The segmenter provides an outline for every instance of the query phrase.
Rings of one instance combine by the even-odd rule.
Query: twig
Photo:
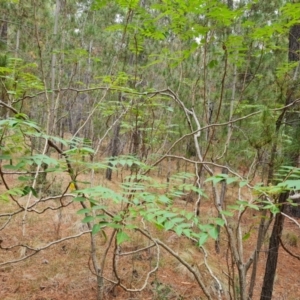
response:
[[[282,240],[283,239],[279,238],[280,243],[282,247],[288,254],[297,259],[300,260],[300,256],[294,254],[288,249],[286,247],[282,241]]]
[[[181,257],[177,254],[169,247],[164,243],[158,239],[152,239],[150,235],[149,233],[148,233],[144,230],[137,228],[136,230],[140,232],[145,236],[149,238],[150,238],[154,241],[159,245],[161,246],[175,258],[191,272],[194,276],[197,282],[208,299],[212,300],[212,299],[209,292],[205,286],[204,282],[202,280],[194,269]]]
[[[286,214],[282,212],[281,213],[282,215],[289,219],[296,224],[299,228],[300,230],[300,224],[294,219]]]
[[[16,247],[25,247],[26,249],[34,251],[34,252],[26,256],[19,259],[9,261],[3,262],[5,263],[0,263],[0,266],[4,266],[10,264],[19,263],[17,262],[23,261],[36,254],[41,251],[46,249],[52,246],[60,243],[64,241],[77,238],[83,235],[92,232],[89,230],[80,233],[76,235],[66,237],[52,242],[40,248],[32,248],[26,245],[21,244],[12,246],[10,247],[2,247],[0,241],[0,249],[6,250],[10,250]]]
[[[4,223],[0,229],[1,232],[9,223],[11,221],[12,215],[9,215],[8,218],[8,220]]]
[[[29,212],[34,212],[38,214],[43,214],[45,211],[50,210],[55,211],[68,206],[74,202],[72,201],[67,202],[69,203],[58,205],[60,206],[55,207],[49,206],[40,211],[37,210],[29,207],[27,210]],[[36,205],[35,203],[34,206]]]
[[[9,187],[7,182],[6,181],[4,176],[2,172],[2,168],[1,163],[0,161],[0,176],[5,187],[7,191],[10,190],[10,187]],[[9,196],[18,206],[23,211],[24,209],[13,196],[14,195],[9,194]]]
[[[207,252],[203,246],[202,245],[201,249],[204,254],[204,263],[211,276],[212,276],[217,283],[218,285],[218,296],[219,300],[223,299],[222,298],[221,294],[225,293],[224,292],[221,284],[219,280],[213,273],[207,262]]]
[[[24,208],[24,214],[22,220],[22,233],[24,237],[25,235],[25,223],[28,210],[30,199],[31,201],[32,194],[32,190],[30,190],[26,204]],[[33,181],[31,188],[34,189],[36,184],[39,173],[40,167],[41,169],[41,165],[40,163],[37,167],[37,168]],[[46,139],[43,152],[42,154],[45,155],[46,152],[48,148],[48,140]]]
[[[131,289],[122,284],[117,272],[116,263],[116,256],[118,255],[115,250],[115,253],[114,251],[113,266],[113,270],[116,277],[118,281],[117,280],[117,284],[125,290],[129,292],[140,292],[145,289],[148,283],[150,276],[158,270],[160,258],[160,249],[158,245],[157,240],[152,238],[148,233],[147,236],[150,240],[152,240],[154,244],[155,247],[156,245],[156,254],[157,258],[156,259],[156,263],[155,267],[148,272],[144,281],[144,284],[140,287],[142,288],[135,289]]]
[[[131,255],[144,251],[156,246],[156,244],[152,244],[152,245],[142,248],[132,251],[128,252],[120,253],[115,254],[119,256],[124,256]]]

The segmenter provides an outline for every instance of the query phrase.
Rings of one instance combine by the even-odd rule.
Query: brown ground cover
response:
[[[10,250],[1,250],[0,255],[0,299],[9,300],[47,300],[62,300],[66,299],[79,300],[83,299],[88,300],[96,299],[96,278],[93,272],[90,257],[90,241],[88,233],[78,237],[55,244],[25,260],[21,258],[30,253],[30,249],[25,250],[21,247],[16,247]],[[80,222],[82,216],[75,213],[81,208],[79,203],[74,203],[59,211],[49,210],[42,214],[30,213],[26,219],[26,231],[24,236],[22,221],[23,214],[16,215],[7,227],[0,232],[1,245],[3,248],[18,244],[25,244],[35,248],[39,248],[59,239],[78,234],[87,228]],[[126,292],[119,287],[113,288],[112,284],[106,281],[105,290],[105,299],[142,299],[205,299],[201,290],[192,276],[187,269],[161,248],[158,271],[151,275],[145,288],[142,292]],[[293,300],[300,299],[300,264],[298,259],[293,257],[281,248],[280,251],[273,299],[280,299]],[[123,281],[129,288],[139,288],[143,286],[147,274],[155,265],[157,261],[157,252],[152,248],[133,255],[120,257],[117,267]],[[160,238],[199,272],[211,291],[214,291],[214,282],[204,265],[204,253],[190,241],[183,237],[178,237],[175,233],[163,231],[154,226],[148,229]],[[227,284],[227,242],[226,235],[222,232],[221,239],[221,250],[218,255],[214,249],[214,241],[209,241],[205,246],[208,256],[208,263],[214,274],[219,277],[225,289]],[[286,220],[283,238],[286,247],[296,255],[300,255],[299,247],[300,231],[296,224],[290,220]],[[243,227],[251,231],[250,237],[245,243],[245,258],[252,253],[255,241],[258,220],[254,212],[248,211],[243,220]],[[139,234],[133,233],[130,241],[121,245],[122,252],[134,251],[147,245],[147,240]],[[261,261],[258,273],[254,299],[259,299],[264,270],[268,240],[266,240],[260,255]],[[112,278],[112,261],[113,249],[111,249],[105,267],[105,277]],[[211,215],[213,211],[209,200],[204,200],[201,206],[201,215]],[[105,239],[99,234],[98,241],[98,255],[100,259],[106,245]],[[117,190],[119,178],[115,177],[115,181],[107,182],[102,178],[99,182]],[[174,205],[192,210],[193,204],[176,199]],[[13,206],[11,202],[2,202],[2,211],[10,211]],[[9,184],[13,185],[15,179],[11,177]],[[18,263],[5,263],[19,259]],[[50,205],[55,206],[54,200]],[[1,191],[5,190],[2,184]]]

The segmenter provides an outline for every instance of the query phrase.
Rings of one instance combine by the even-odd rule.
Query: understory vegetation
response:
[[[300,9],[299,1],[163,0],[77,0],[5,0],[0,3],[0,179],[0,263],[1,299],[262,299],[296,299],[299,295],[297,284],[299,233],[300,147],[299,89]]]

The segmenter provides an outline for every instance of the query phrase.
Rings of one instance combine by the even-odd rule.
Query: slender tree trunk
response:
[[[7,45],[8,29],[8,22],[6,20],[2,20],[0,24],[0,49],[3,50],[7,50]]]
[[[280,240],[282,233],[284,221],[284,216],[280,213],[278,213],[275,218],[275,220],[272,232],[269,243],[269,248],[265,274],[264,279],[260,300],[268,300],[272,299],[273,286],[274,284],[276,273],[278,257],[278,253],[280,244]],[[283,204],[287,199],[289,195],[288,193],[282,193],[279,197],[279,204],[282,204],[280,208],[280,212],[283,212],[285,205]]]
[[[285,206],[283,203],[285,203],[288,197],[288,193],[282,193],[279,197],[279,205],[281,202],[280,211],[276,216],[269,244],[268,256],[267,260],[266,267],[261,295],[260,300],[267,300],[272,299],[272,296],[274,285],[276,271],[278,258],[278,252],[283,228],[284,220],[284,216],[280,213],[284,210]],[[300,44],[299,40],[300,36],[300,24],[298,24],[293,26],[290,30],[289,35],[289,49],[288,58],[289,62],[299,61],[299,56]],[[298,67],[294,73],[293,79],[290,87],[287,94],[286,100],[286,104],[290,104],[294,99],[294,91],[296,87],[295,83],[298,73]],[[291,159],[291,163],[295,166],[297,166],[299,150],[299,146],[297,149],[293,149],[293,151],[287,151],[285,156],[289,156]],[[294,122],[293,113],[286,114],[288,119],[287,121],[292,122],[290,125],[293,127],[293,133],[296,134],[300,125],[299,126],[299,121]],[[276,124],[278,128],[282,122],[283,114],[277,122],[281,121],[280,124]]]
[[[59,95],[56,96],[54,92],[56,80],[56,70],[57,66],[56,57],[55,51],[53,51],[51,61],[51,88],[52,92],[50,108],[49,117],[48,133],[53,134],[55,133],[55,129],[57,121],[57,110],[59,102]],[[54,43],[56,43],[56,41],[58,30],[58,22],[60,10],[60,0],[56,0],[55,16],[54,23],[53,33],[54,39]]]
[[[111,156],[110,161],[106,170],[106,179],[111,180],[112,178],[112,165],[111,161],[119,154],[119,144],[120,146],[119,137],[120,129],[120,125],[119,121],[116,125],[114,132],[114,135],[111,141],[110,146]]]
[[[0,67],[6,67],[7,65],[7,56],[5,53],[7,49],[8,29],[8,23],[6,20],[2,20],[0,24],[0,50],[4,52],[3,55],[0,56]],[[4,82],[6,82],[5,81],[4,77],[1,81],[0,90],[1,100],[6,103],[8,103],[9,98],[6,89]],[[7,109],[1,105],[0,110],[0,118],[5,118],[7,114]]]
[[[248,299],[252,299],[255,286],[256,283],[257,269],[259,261],[259,257],[261,248],[263,244],[266,233],[269,226],[272,221],[272,219],[270,219],[266,220],[266,216],[267,212],[268,211],[264,210],[261,215],[261,220],[260,222],[258,234],[256,247],[255,252],[253,259],[253,263],[251,277],[248,295]]]
[[[233,0],[227,0],[227,6],[231,9],[233,9]]]
[[[225,198],[227,189],[227,185],[226,180],[223,180],[221,184],[220,201],[221,207],[224,208]],[[215,247],[216,253],[220,253],[220,234],[221,226],[219,225],[217,225],[218,236],[215,242]],[[224,168],[223,167],[222,174],[228,174],[228,169]],[[221,215],[219,211],[218,216],[220,219],[221,217]]]

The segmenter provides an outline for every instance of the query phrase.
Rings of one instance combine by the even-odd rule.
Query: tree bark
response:
[[[289,194],[286,192],[279,195],[279,205],[281,202],[280,212],[276,215],[274,224],[272,232],[269,243],[268,257],[267,260],[261,296],[260,300],[272,299],[273,290],[278,258],[278,252],[283,228],[284,220],[284,216],[280,213],[284,211],[285,206],[283,203],[287,201]],[[297,24],[290,28],[289,37],[289,49],[288,58],[289,62],[299,61],[300,40],[300,24]],[[286,105],[291,103],[294,99],[294,91],[296,87],[295,81],[297,78],[298,72],[298,68],[296,68],[292,81],[287,93],[286,100]],[[289,156],[291,159],[291,165],[297,166],[298,162],[299,148],[291,150],[286,151],[285,156]],[[300,125],[298,121],[293,123],[293,112],[288,114],[287,115],[287,121],[292,121],[291,125],[293,128],[293,134],[295,135]],[[279,127],[281,124],[282,119],[281,117]]]
[[[272,299],[273,288],[276,274],[277,265],[278,257],[278,253],[280,242],[280,240],[282,233],[284,221],[284,216],[280,213],[278,213],[275,218],[275,220],[272,232],[269,243],[268,257],[267,260],[265,273],[261,296],[260,300],[268,300]],[[283,212],[285,207],[284,203],[287,199],[289,195],[287,191],[286,193],[280,194],[278,204],[282,204],[280,208],[280,212]]]
[[[56,80],[56,70],[57,66],[55,49],[53,49],[53,51],[51,59],[51,90],[53,91],[51,95],[51,102],[49,106],[49,113],[48,128],[48,133],[51,134],[56,134],[57,112],[59,101],[59,95],[56,95],[54,92]],[[58,23],[60,11],[60,0],[56,0],[55,12],[54,21],[53,35],[54,39],[54,43],[56,44],[57,35],[58,31]]]
[[[106,178],[107,180],[111,180],[112,178],[112,165],[111,161],[115,159],[113,158],[116,157],[119,153],[119,148],[120,143],[119,139],[120,129],[120,124],[118,121],[115,128],[113,137],[110,143],[110,147],[111,155],[110,161],[106,170]]]
[[[0,24],[0,49],[3,50],[7,50],[7,45],[8,29],[8,22],[6,20],[2,20]]]
[[[288,56],[289,62],[292,62],[299,61],[300,55],[299,50],[300,52],[300,45],[299,41],[300,35],[300,24],[297,24],[292,27],[291,28],[289,34],[289,51]]]

